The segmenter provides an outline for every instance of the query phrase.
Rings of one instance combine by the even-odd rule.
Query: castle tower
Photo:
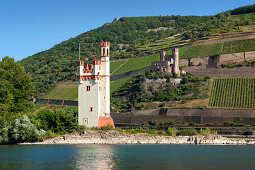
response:
[[[160,54],[160,61],[165,61],[166,51],[161,51]]]
[[[178,48],[174,48],[172,51],[174,61],[173,59],[173,68],[172,72],[176,73],[179,77],[180,76],[179,63],[179,49]]]
[[[100,128],[105,126],[109,126],[114,127],[113,119],[110,116],[110,42],[101,42],[100,47],[101,45],[101,60],[94,60],[92,64],[84,64],[84,61],[78,61],[78,78],[79,82],[78,89],[78,119],[79,125],[83,125],[87,127],[96,127]]]

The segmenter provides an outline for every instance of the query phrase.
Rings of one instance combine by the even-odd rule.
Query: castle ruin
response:
[[[166,51],[161,51],[160,54],[160,61],[158,62],[153,62],[152,65],[152,69],[155,70],[159,70],[164,73],[171,73],[171,74],[175,73],[179,76],[180,76],[179,63],[179,49],[177,48],[172,49],[172,55],[166,55]]]

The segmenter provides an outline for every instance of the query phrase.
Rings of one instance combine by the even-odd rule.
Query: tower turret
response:
[[[110,55],[110,42],[106,41],[102,41],[100,44],[101,50],[101,57],[109,57]]]
[[[172,51],[174,60],[173,67],[173,68],[172,72],[176,73],[179,77],[180,76],[179,63],[179,49],[178,48],[174,48]]]

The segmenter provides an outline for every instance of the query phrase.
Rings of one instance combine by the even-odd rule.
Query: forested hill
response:
[[[50,49],[26,58],[19,62],[24,66],[26,71],[32,74],[33,81],[36,87],[36,95],[50,91],[54,87],[56,82],[61,81],[76,80],[75,71],[76,73],[76,62],[78,59],[78,44],[81,43],[81,55],[82,59],[89,57],[89,61],[95,58],[99,58],[99,45],[100,41],[111,41],[111,59],[121,58],[138,57],[144,56],[146,55],[144,51],[139,49],[138,47],[169,37],[173,35],[179,34],[179,40],[184,40],[188,42],[192,42],[214,33],[221,33],[234,31],[238,31],[238,26],[250,24],[248,19],[242,18],[232,22],[231,13],[233,11],[228,11],[212,16],[163,16],[141,17],[124,17],[115,22],[105,24],[101,27],[81,34],[75,37],[56,45]],[[246,13],[251,13],[250,7],[247,8]],[[235,14],[238,14],[238,9],[234,9],[236,10]],[[245,13],[243,8],[240,13]]]
[[[72,38],[59,44],[48,50],[41,52],[29,57],[22,60],[21,63],[25,67],[27,71],[32,73],[37,71],[41,68],[47,66],[48,70],[43,70],[50,73],[52,69],[56,68],[55,62],[64,64],[65,60],[72,60],[77,61],[78,51],[78,44],[81,43],[81,57],[99,57],[99,43],[106,40],[111,42],[111,48],[112,56],[116,56],[115,52],[119,50],[118,44],[122,44],[130,46],[130,52],[137,46],[158,40],[179,33],[183,32],[190,29],[195,25],[208,21],[212,17],[184,16],[159,16],[157,17],[126,17],[120,18],[118,22],[114,22],[105,24],[101,27],[81,34],[74,38]],[[161,27],[165,27],[161,30],[157,31],[149,31],[149,29],[156,29]],[[66,65],[67,67],[61,69],[69,70],[68,66],[69,67],[75,65]]]

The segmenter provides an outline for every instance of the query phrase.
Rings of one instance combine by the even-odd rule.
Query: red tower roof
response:
[[[110,47],[110,42],[108,41],[103,41],[100,43],[100,47]]]

